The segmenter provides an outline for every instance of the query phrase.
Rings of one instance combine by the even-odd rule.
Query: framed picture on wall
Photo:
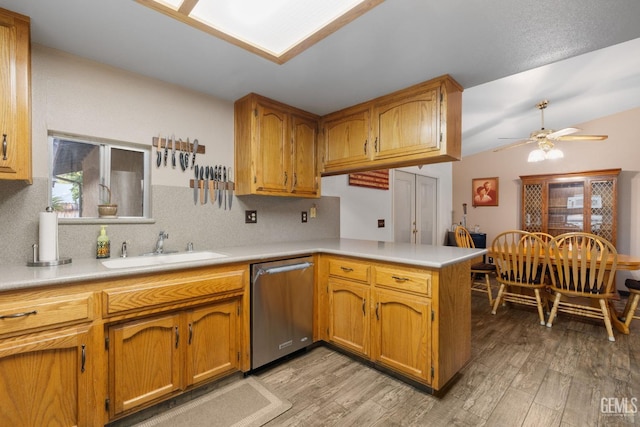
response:
[[[489,178],[478,178],[472,179],[472,194],[473,206],[498,206],[499,194],[498,177],[493,177]]]

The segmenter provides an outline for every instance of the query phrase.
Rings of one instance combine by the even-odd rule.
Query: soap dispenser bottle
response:
[[[106,226],[101,226],[100,234],[97,239],[97,244],[96,259],[110,258],[110,240],[106,233]]]

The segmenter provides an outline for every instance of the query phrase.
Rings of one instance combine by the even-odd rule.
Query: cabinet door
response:
[[[374,140],[374,159],[382,159],[391,157],[423,154],[432,151],[440,150],[439,101],[439,88],[432,89],[401,97],[395,97],[375,105],[373,111],[373,119],[372,136]]]
[[[254,158],[255,165],[256,191],[277,192],[287,192],[291,181],[290,170],[291,148],[289,138],[289,116],[284,111],[259,102],[257,106],[257,127],[256,154]]]
[[[372,341],[372,359],[402,373],[431,382],[431,304],[429,299],[402,295],[401,293],[383,290],[376,290],[374,302]]]
[[[557,182],[550,182],[548,185],[548,216],[547,233],[555,236],[563,233],[570,232],[582,231],[586,230],[585,225],[585,187],[584,180],[579,181]]]
[[[586,217],[589,222],[589,227],[587,230],[608,240],[616,245],[617,227],[616,223],[617,211],[617,191],[616,189],[617,179],[598,179],[590,180],[589,184],[590,196],[587,200],[589,203]]]
[[[529,183],[523,183],[522,190],[522,213],[521,226],[524,231],[531,232],[546,232],[547,226],[546,201],[543,195],[545,188],[542,182],[531,182]]]
[[[370,121],[370,112],[368,107],[344,114],[329,115],[323,122],[323,132],[324,154],[323,162],[325,171],[337,170],[341,165],[365,162],[370,159],[371,148],[369,143]]]
[[[330,279],[328,283],[329,289],[329,337],[330,341],[345,348],[362,355],[369,355],[369,344],[370,322],[369,312],[370,308],[370,290],[367,286]]]
[[[119,414],[170,394],[180,388],[180,373],[181,363],[179,315],[175,314],[130,322],[111,327],[109,331],[110,344],[109,349],[109,369],[111,405],[110,406],[111,416]]]
[[[234,370],[238,369],[238,321],[239,299],[228,301],[189,311],[187,317],[187,385],[192,385]]]
[[[31,182],[31,172],[30,75],[30,26],[28,18],[3,10],[0,14],[0,91],[1,95],[0,100],[0,179],[23,180]]]
[[[53,333],[35,334],[20,340],[8,340],[0,345],[0,400],[2,407],[0,414],[0,426],[69,426],[102,425],[101,420],[90,420],[96,407],[90,407],[87,400],[90,392],[92,374],[89,370],[87,356],[88,332],[76,328]]]
[[[291,115],[292,127],[292,140],[293,146],[292,161],[293,171],[292,169],[291,191],[296,194],[314,196],[319,195],[318,186],[318,166],[316,149],[317,143],[317,121],[293,114],[295,115]]]

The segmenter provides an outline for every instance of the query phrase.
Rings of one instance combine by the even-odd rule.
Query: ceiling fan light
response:
[[[528,157],[528,162],[537,162],[545,160],[546,156],[545,152],[543,150],[539,149],[534,149],[536,150],[531,151]]]
[[[549,150],[546,154],[546,159],[559,159],[564,157],[564,155],[562,151],[554,148],[554,149]]]

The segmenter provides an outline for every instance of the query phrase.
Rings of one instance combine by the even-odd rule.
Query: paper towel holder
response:
[[[32,246],[32,254],[33,260],[27,262],[27,266],[34,267],[40,267],[55,266],[67,264],[71,263],[72,259],[69,257],[63,257],[56,260],[48,261],[38,261],[38,244],[34,243]]]

